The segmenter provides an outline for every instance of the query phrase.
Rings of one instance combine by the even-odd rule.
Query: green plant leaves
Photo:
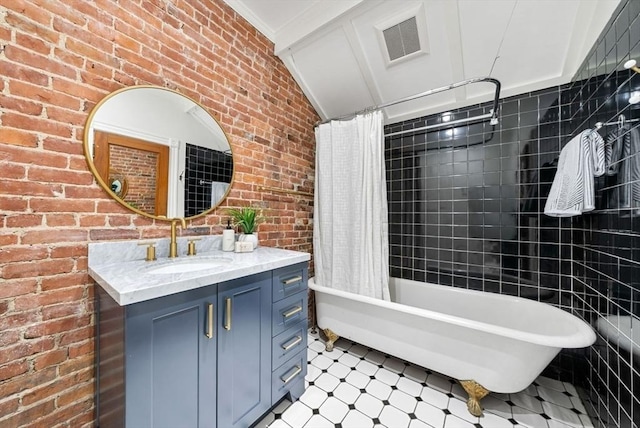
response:
[[[254,233],[258,225],[264,221],[264,218],[260,209],[252,207],[244,207],[240,208],[234,208],[227,210],[232,219],[233,225],[241,228],[243,233],[248,234]]]

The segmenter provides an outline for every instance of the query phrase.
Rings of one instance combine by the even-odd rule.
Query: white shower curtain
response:
[[[372,297],[389,300],[388,235],[388,216],[384,156],[383,120],[381,111],[359,115],[349,121],[332,121],[316,127],[316,169],[314,215],[314,257],[316,282],[325,286]]]

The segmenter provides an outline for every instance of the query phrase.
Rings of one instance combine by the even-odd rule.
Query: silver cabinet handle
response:
[[[297,306],[292,309],[282,314],[285,318],[288,318],[302,311],[302,307],[301,306]]]
[[[214,320],[213,322],[214,314],[214,308],[213,304],[209,303],[207,306],[207,326],[206,337],[210,339],[213,338],[214,332]]]
[[[302,372],[302,368],[299,366],[295,366],[295,370],[290,375],[285,378],[281,378],[281,379],[283,382],[285,384],[289,382],[299,374]]]
[[[232,313],[232,303],[231,298],[226,298],[225,301],[225,315],[224,328],[227,330],[231,330],[231,326],[232,316],[231,311]]]
[[[290,285],[294,283],[296,283],[302,280],[302,276],[298,276],[282,281],[285,286]]]
[[[285,352],[297,345],[302,342],[302,337],[300,336],[296,336],[296,337],[293,341],[286,345],[281,345],[281,346]]]

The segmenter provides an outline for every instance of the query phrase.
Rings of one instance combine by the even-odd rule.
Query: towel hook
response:
[[[631,60],[626,61],[624,64],[624,68],[626,69],[630,69],[636,72],[636,73],[640,73],[640,67],[637,67],[636,64],[637,64],[636,60],[631,59]]]

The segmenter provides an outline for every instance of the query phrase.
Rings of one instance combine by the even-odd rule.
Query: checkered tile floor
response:
[[[541,377],[525,390],[516,394],[491,394],[482,400],[485,416],[477,418],[468,413],[466,406],[466,394],[456,382],[444,376],[341,338],[332,352],[327,352],[316,334],[309,333],[307,389],[298,402],[291,403],[285,400],[254,427],[259,428],[503,428],[525,427],[542,428],[593,427],[575,388],[569,384]]]

